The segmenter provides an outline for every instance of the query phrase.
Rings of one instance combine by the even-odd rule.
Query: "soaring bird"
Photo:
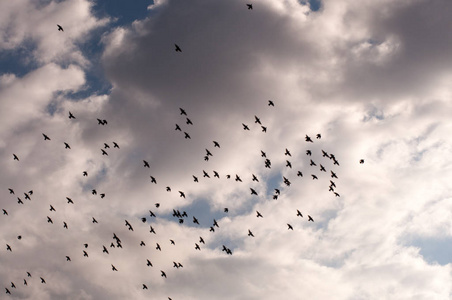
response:
[[[314,222],[313,218],[309,215],[308,216],[308,221],[310,221]]]
[[[214,170],[213,173],[214,173],[214,177],[219,178],[220,178],[220,177],[217,171]]]
[[[321,149],[322,153],[322,157],[328,157],[329,158],[330,157],[326,151],[322,150]]]
[[[110,148],[110,146],[106,143],[104,143],[104,149]]]
[[[326,172],[326,170],[322,165],[321,163],[320,165],[320,171]]]
[[[161,270],[161,277],[163,277],[167,278],[166,273],[165,272]]]
[[[220,146],[218,142],[217,141],[213,141],[214,145],[214,147],[216,147],[220,148]]]
[[[8,212],[4,209],[2,209],[3,213],[3,215],[8,215]]]
[[[140,244],[140,246],[145,246],[145,245],[144,241],[141,241]]]
[[[84,177],[87,177],[88,175],[87,171],[83,171],[83,173],[82,173]]]
[[[66,149],[71,149],[70,145],[66,142],[64,142],[65,148]]]
[[[150,168],[150,167],[149,163],[145,160],[143,160],[144,164],[144,167]]]
[[[235,181],[239,181],[242,182],[241,178],[236,174],[236,176]]]
[[[256,211],[256,212],[257,215],[256,215],[259,219],[259,217],[263,218],[262,214],[258,211]]]
[[[47,222],[53,224],[53,222],[51,218],[47,216]]]
[[[332,172],[334,171],[329,171],[331,172],[331,178],[338,178],[336,174],[337,173]]]
[[[147,261],[147,266],[150,267],[148,266],[152,267],[153,267],[153,266],[150,260],[148,258]]]
[[[297,216],[303,217],[302,213],[297,209]]]
[[[66,229],[68,229],[67,223],[65,222],[63,222],[63,227]]]
[[[305,141],[307,142],[311,142],[312,143],[313,142],[311,138],[307,135],[305,137]]]
[[[274,102],[272,100],[268,100],[268,106],[274,106]]]
[[[180,110],[180,115],[184,115],[187,116],[187,114],[185,110],[181,108],[179,108]]]
[[[306,156],[307,155],[311,156],[312,154],[311,150],[307,150],[306,152]]]
[[[71,261],[71,258],[68,256],[66,256],[66,261]]]
[[[258,195],[256,191],[252,188],[250,188],[251,192],[251,195],[256,195],[257,196]]]
[[[252,181],[254,181],[259,182],[258,178],[253,174],[252,173],[252,178],[253,176]]]
[[[50,211],[56,211],[52,205],[50,205]]]
[[[193,216],[193,223],[198,224],[199,226],[199,222],[197,218]]]
[[[266,157],[266,153],[265,152],[261,150],[261,157],[267,158]]]
[[[180,197],[186,198],[185,197],[185,193],[181,191],[179,191],[180,195]]]
[[[267,127],[263,126],[261,126],[262,130],[262,132],[267,132]]]
[[[362,164],[364,164],[364,159],[360,159],[359,163]]]
[[[205,242],[203,238],[201,236],[199,242],[205,244]]]
[[[111,263],[112,269],[112,271],[118,271],[116,267],[112,264]]]
[[[248,229],[248,236],[254,237],[253,233]]]
[[[19,159],[17,155],[13,153],[13,160],[15,160],[19,161]]]
[[[248,126],[246,124],[242,123],[243,129],[246,130],[250,130]]]
[[[116,142],[112,142],[114,146],[114,148],[118,148],[119,149],[120,148],[118,144]]]
[[[76,119],[74,115],[69,111],[69,119]]]
[[[14,190],[10,188],[8,188],[10,194],[15,194]]]
[[[175,46],[175,51],[178,52],[182,52],[181,48],[176,44],[174,44]]]
[[[12,249],[9,244],[6,244],[6,250],[12,252]]]
[[[150,176],[151,180],[151,183],[157,184],[156,179],[152,176]]]
[[[290,152],[286,147],[285,151],[285,155],[291,156],[291,153]]]
[[[83,256],[85,257],[89,257],[87,252],[84,250],[83,251]]]
[[[317,166],[313,160],[311,158],[310,162],[310,166]]]
[[[148,287],[144,284],[142,284],[143,288],[144,289],[148,289]]]
[[[291,224],[287,224],[288,226],[288,230],[293,230],[293,226],[292,228]]]
[[[248,10],[252,10],[253,8],[252,4],[246,4],[248,9]]]
[[[92,219],[92,223],[98,223],[98,222],[93,216]]]
[[[69,204],[74,204],[74,203],[71,198],[67,197],[66,197],[68,205]]]
[[[191,139],[190,135],[186,132],[184,132],[185,138],[186,139]]]
[[[318,180],[318,177],[316,175],[312,174],[311,175],[313,180]]]
[[[195,243],[195,250],[201,250],[201,249],[197,243]]]
[[[303,175],[301,171],[298,171],[297,174],[297,176],[302,177],[303,177]]]
[[[46,134],[42,133],[42,134],[44,138],[44,140],[49,140],[50,141],[51,140]]]
[[[189,125],[193,125],[192,121],[188,118],[186,118],[186,124]]]
[[[5,287],[6,293],[6,294],[10,294],[11,296],[11,293],[8,288]]]
[[[22,200],[18,197],[17,196],[18,202],[18,204],[24,204]]]
[[[58,31],[60,31],[64,32],[63,27],[61,25],[57,24]]]
[[[214,220],[213,226],[215,226],[219,228],[219,226],[216,220],[214,218],[213,222]]]
[[[175,130],[181,131],[181,129],[179,125],[177,123],[176,126]]]
[[[103,149],[101,149],[102,153],[102,155],[104,155],[108,156],[108,153]]]
[[[43,277],[40,277],[41,281],[41,283],[46,284],[46,282]]]
[[[276,194],[280,195],[280,190],[276,188],[274,189]]]
[[[321,139],[321,135],[319,132],[316,136],[317,139]]]
[[[292,166],[290,161],[286,160],[286,167],[292,168]]]
[[[157,242],[156,245],[156,250],[162,251],[161,250],[161,248],[159,244]]]
[[[253,116],[255,117],[255,123],[257,123],[261,125],[262,125],[261,121],[260,120],[257,116]]]
[[[204,169],[203,172],[203,177],[205,177],[210,178],[210,177],[206,171]]]
[[[150,228],[150,233],[152,233],[156,234],[156,233],[153,227],[151,225]]]

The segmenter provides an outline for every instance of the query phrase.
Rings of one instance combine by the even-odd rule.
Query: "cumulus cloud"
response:
[[[423,249],[415,239],[451,238],[450,191],[450,95],[447,38],[440,34],[449,32],[448,2],[375,1],[324,1],[318,12],[296,1],[260,1],[249,11],[242,2],[215,3],[198,1],[157,1],[149,9],[149,16],[125,27],[114,27],[106,20],[93,17],[92,4],[85,1],[47,2],[23,11],[26,1],[3,5],[0,11],[19,14],[17,19],[2,19],[2,28],[7,28],[1,42],[4,49],[22,48],[29,37],[36,44],[29,59],[43,65],[21,77],[4,73],[0,79],[0,137],[2,206],[9,214],[0,218],[3,230],[0,241],[14,248],[1,255],[0,279],[6,288],[12,281],[19,285],[29,270],[34,274],[29,285],[12,290],[12,297],[58,299],[77,294],[80,299],[123,298],[145,299],[150,296],[177,299],[295,299],[307,294],[316,299],[378,299],[393,298],[446,299],[451,296],[450,259],[438,264],[423,256]],[[95,58],[83,55],[79,43],[88,41],[85,36],[98,33],[104,47],[101,61],[106,79],[113,85],[108,94],[95,94],[73,100],[72,95],[89,84],[89,69],[83,68]],[[66,15],[69,20],[63,36],[53,26]],[[173,215],[173,209],[188,212],[182,224]],[[122,240],[123,249],[118,249],[113,234]],[[261,150],[272,163],[267,169]],[[223,244],[232,250],[232,256],[222,251]],[[337,161],[322,155],[322,150],[335,156]],[[39,276],[46,277],[47,285],[39,284]],[[184,268],[173,268],[173,261],[182,263]],[[290,186],[283,184],[283,176],[292,181]],[[32,189],[31,202],[23,198]],[[31,20],[46,20],[33,27]],[[258,116],[267,133],[254,120]],[[125,219],[133,226],[133,232],[125,226]],[[48,134],[52,141],[44,141],[42,133]],[[199,219],[199,227],[192,222],[193,215]],[[209,231],[215,219],[220,226]],[[97,119],[107,120],[107,125],[99,125]],[[12,153],[19,155],[20,161],[13,161]],[[162,278],[159,270],[164,270],[169,278]],[[275,107],[267,106],[268,100],[274,100]],[[181,47],[182,52],[175,52],[175,43]],[[109,254],[102,253],[102,246],[107,246]],[[273,200],[276,188],[282,193]],[[146,266],[146,259],[152,261],[153,267]],[[242,122],[252,130],[243,131]],[[68,119],[69,110],[77,118]],[[96,30],[107,25],[103,34]],[[304,141],[307,134],[314,143]],[[206,162],[207,148],[212,154]],[[251,196],[250,187],[259,194]],[[257,219],[256,210],[265,217]],[[307,222],[309,214],[316,222]],[[119,272],[111,272],[112,263]]]

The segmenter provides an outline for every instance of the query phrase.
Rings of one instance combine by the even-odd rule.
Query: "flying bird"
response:
[[[243,129],[246,130],[250,130],[248,126],[246,124],[242,123]]]
[[[187,114],[185,110],[181,108],[179,108],[180,110],[180,115],[184,115],[187,116]]]
[[[312,174],[311,175],[313,180],[318,180],[318,177],[316,175]]]
[[[293,228],[291,224],[287,224],[288,226],[288,230],[293,230]]]
[[[41,281],[41,283],[46,284],[46,282],[43,277],[40,277]]]
[[[101,149],[102,153],[102,155],[104,155],[108,156],[108,153],[103,149]]]
[[[317,139],[321,139],[321,135],[319,132],[316,136]]]
[[[47,217],[47,222],[53,224],[53,223],[52,219],[48,216]]]
[[[15,194],[14,190],[10,188],[8,188],[10,194]]]
[[[305,137],[305,141],[307,142],[311,142],[312,143],[313,142],[311,138],[307,135]]]
[[[253,176],[252,181],[254,181],[259,182],[258,178],[253,174],[252,173],[252,178]]]
[[[64,32],[63,27],[61,25],[57,24],[58,31],[60,31]]]
[[[143,160],[144,164],[144,167],[150,168],[150,167],[149,163],[145,160]]]
[[[186,132],[184,132],[185,138],[186,139],[191,139],[190,135]]]
[[[87,177],[88,175],[87,171],[83,171],[83,173],[82,173],[84,177]]]
[[[156,179],[152,176],[150,176],[151,180],[151,183],[157,184]]]
[[[74,115],[69,111],[69,119],[76,119]]]
[[[175,46],[175,51],[178,52],[182,52],[181,48],[176,44],[174,44]]]
[[[364,159],[360,159],[359,163],[362,164],[364,164]]]
[[[285,151],[285,155],[291,156],[291,153],[290,152],[286,147]]]
[[[69,204],[74,204],[74,203],[71,198],[67,197],[66,197],[68,205]]]
[[[9,244],[6,244],[6,250],[12,252],[12,249]]]
[[[310,221],[314,222],[313,218],[309,215],[308,216],[308,221]]]
[[[239,181],[242,182],[241,178],[236,174],[236,176],[235,181]]]
[[[152,267],[153,267],[153,266],[149,259],[147,259],[147,266],[150,267],[148,266]]]
[[[246,4],[248,9],[248,10],[252,10],[253,8],[252,4]]]
[[[167,278],[166,273],[165,272],[161,270],[161,277],[163,277]]]
[[[65,148],[66,149],[71,149],[70,145],[66,142],[64,142]]]
[[[71,261],[71,258],[68,256],[66,256],[66,261]]]
[[[180,197],[186,198],[185,197],[185,193],[181,191],[179,191],[180,195]]]
[[[111,263],[112,271],[118,271],[116,267],[112,264]]]
[[[116,142],[112,142],[114,146],[114,148],[118,148],[119,149],[120,148],[118,144]]]
[[[268,106],[274,106],[274,102],[272,100],[268,100]]]
[[[303,217],[302,213],[297,209],[297,216]]]
[[[148,287],[144,284],[142,284],[143,288],[144,289],[148,289]]]
[[[46,134],[42,133],[42,134],[44,138],[44,140],[49,140],[50,141],[51,140]]]
[[[312,154],[311,150],[307,150],[306,152],[306,156],[307,155],[311,156]]]
[[[214,145],[214,147],[216,147],[220,148],[220,146],[218,142],[217,141],[213,141]]]
[[[259,219],[259,217],[263,218],[262,214],[258,211],[256,211],[256,215],[257,213],[256,217],[258,217]]]
[[[192,121],[188,118],[186,118],[186,124],[189,125],[193,125]]]
[[[19,159],[17,155],[13,153],[13,160],[15,160],[19,161]]]
[[[248,229],[248,236],[254,237],[253,233],[249,230],[251,229]]]
[[[256,195],[257,196],[258,195],[256,191],[252,188],[250,188],[251,192],[251,195]]]
[[[4,209],[2,209],[3,213],[3,215],[8,215],[8,212]]]
[[[261,121],[260,120],[257,116],[253,116],[255,117],[255,123],[257,123],[261,125],[262,125]]]

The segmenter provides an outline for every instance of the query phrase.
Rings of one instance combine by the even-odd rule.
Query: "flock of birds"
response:
[[[311,159],[312,151],[306,149],[306,155],[309,159],[310,175],[313,180],[320,180],[314,170],[328,174],[330,178],[328,189],[336,198],[341,196],[336,190],[336,180],[338,176],[331,168],[328,173],[325,162],[316,162]],[[112,232],[109,247],[105,243],[97,248],[104,254],[108,256],[113,249],[123,249],[123,243],[121,239],[116,233]],[[32,201],[33,189],[23,193],[23,199],[18,196],[13,188],[9,188],[7,192],[15,197],[20,207],[26,204],[25,200]],[[191,174],[194,183],[198,183],[201,176],[208,179],[212,176],[220,179],[220,173],[214,169],[210,175],[208,171],[202,170],[202,175]],[[183,224],[189,217],[188,212],[174,208],[172,214],[179,224]],[[332,166],[340,166],[334,154],[321,150],[322,158],[327,158]],[[291,161],[292,154],[290,150],[286,148],[283,154],[286,159],[285,168],[293,169],[293,165]],[[57,211],[54,206],[50,205],[49,210],[50,214],[45,217],[48,224],[53,224]],[[200,236],[193,244],[194,251],[202,251],[201,244],[206,244],[204,236]],[[265,168],[272,169],[272,162],[264,151],[260,149],[260,154],[264,161]],[[82,258],[89,258],[88,248],[90,244],[83,242],[79,251]],[[184,117],[186,126],[193,126],[193,121],[189,118],[185,109],[180,108],[180,116]],[[226,174],[224,178],[243,183],[244,177],[237,174]],[[254,124],[258,125],[263,133],[267,133],[267,126],[263,125],[260,118],[254,115]],[[217,220],[213,219],[211,226],[204,227],[210,232],[214,232],[221,226]],[[191,139],[190,134],[182,129],[183,125],[175,124],[175,130],[182,132],[185,139]],[[27,286],[32,276],[31,271],[24,271],[23,285]],[[6,294],[11,295],[13,290],[18,288],[12,280],[9,285],[5,287]],[[100,150],[102,156],[108,156],[108,152],[111,147],[105,142]],[[228,246],[222,244],[221,251],[228,255],[232,255],[234,251]],[[204,161],[208,161],[213,155],[212,151],[206,148],[203,157]],[[282,182],[287,188],[291,185],[293,180],[282,175]],[[133,221],[123,220],[128,231],[134,231]],[[244,230],[244,235],[252,239],[256,236],[251,229]],[[281,193],[281,188],[274,188],[273,200],[277,200]],[[304,218],[303,214],[298,208],[294,208],[292,213],[300,218]],[[153,263],[148,257],[142,260],[147,267],[153,267]],[[173,261],[172,267],[177,269],[184,268],[181,262]],[[98,125],[103,126],[109,125],[106,119],[97,119]],[[253,187],[248,187],[252,196],[259,196],[258,191]],[[259,178],[254,174],[248,174],[252,182],[260,182]],[[200,222],[196,216],[192,215],[192,223],[200,227]],[[69,220],[62,220],[63,229],[69,230]],[[7,242],[5,251],[13,253],[15,249]],[[149,218],[157,218],[158,214],[149,209]],[[53,141],[47,134],[41,133],[45,142]],[[71,197],[66,197],[67,205],[76,205]],[[250,125],[242,123],[243,131],[251,131]],[[150,169],[151,165],[147,160],[143,159],[143,167]],[[151,184],[157,184],[157,178],[150,174],[150,180]],[[308,143],[314,143],[314,139],[306,135],[304,140]],[[221,149],[219,141],[213,141],[213,148]],[[151,223],[149,227],[149,234],[157,234]],[[69,111],[67,116],[71,120],[76,120],[75,115]],[[111,263],[111,269],[114,273],[121,270]],[[186,198],[185,191],[178,190],[179,197]],[[66,255],[63,259],[67,262],[72,262],[71,255]],[[162,246],[157,242],[154,248],[158,251],[162,251]],[[177,242],[173,239],[169,239],[169,246],[175,246]],[[118,142],[112,142],[113,149],[120,149]],[[13,152],[13,160],[20,162],[20,157]],[[141,222],[148,225],[148,217],[141,217]],[[294,224],[287,223],[287,230],[294,230]],[[167,278],[166,272],[162,269],[159,274],[163,278]],[[256,218],[264,218],[262,213],[256,210]],[[314,218],[306,213],[308,222],[314,222]],[[142,240],[137,244],[141,247],[146,247],[146,242]],[[8,217],[9,213],[6,209],[2,208],[3,216]],[[93,216],[91,220],[92,224],[99,224],[98,220]],[[175,52],[182,52],[181,48],[175,43]],[[273,108],[276,104],[269,99],[268,106]],[[303,177],[303,172],[297,169],[296,176]],[[145,283],[141,283],[141,288],[147,290],[149,286]],[[70,145],[64,140],[65,149],[71,150]],[[91,189],[91,195],[98,195],[97,189]],[[41,273],[40,280],[43,285],[47,283]],[[80,173],[84,177],[88,177],[88,172],[85,170]],[[314,138],[318,140],[322,138],[321,134],[316,134]],[[168,192],[173,191],[169,185],[164,188]],[[106,193],[98,193],[101,198],[105,197]],[[58,25],[58,31],[64,31],[62,26]],[[229,208],[225,207],[224,214],[229,213]],[[248,9],[253,9],[252,4],[247,4]],[[156,209],[160,207],[160,203],[155,203]],[[361,159],[358,163],[363,164],[365,160]],[[19,235],[16,239],[21,240],[23,236]]]

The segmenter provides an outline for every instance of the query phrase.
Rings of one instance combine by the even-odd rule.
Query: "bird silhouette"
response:
[[[254,237],[254,235],[248,228],[248,236]]]
[[[273,101],[272,100],[268,100],[268,106],[275,106]]]
[[[248,10],[252,10],[253,8],[252,4],[246,4],[248,9]]]
[[[46,284],[46,282],[43,277],[40,277],[41,281],[41,283]]]
[[[309,215],[308,216],[308,221],[310,221],[314,222],[313,218]]]
[[[256,195],[257,196],[258,195],[256,191],[252,188],[250,188],[251,192],[251,195]]]
[[[152,267],[153,267],[153,266],[150,260],[148,258],[147,261],[147,266],[150,267],[148,266]]]
[[[19,159],[17,155],[13,153],[13,160],[15,160],[19,161]]]
[[[307,142],[311,142],[312,143],[313,142],[311,138],[307,135],[305,137],[305,141]]]
[[[182,52],[181,48],[176,44],[174,44],[175,46],[175,51],[178,52]]]
[[[12,249],[10,245],[8,244],[6,244],[6,250],[12,252]]]
[[[303,217],[302,213],[297,209],[297,215],[295,216],[298,216]]]
[[[262,214],[258,211],[256,211],[256,215],[257,213],[256,217],[258,217],[259,219],[259,217],[263,218]]]
[[[217,141],[213,141],[214,145],[214,147],[216,147],[220,148],[220,146],[218,142]]]
[[[53,223],[52,219],[48,216],[47,217],[47,222],[53,224]]]
[[[71,149],[70,145],[66,142],[64,142],[65,148],[66,149]]]
[[[152,176],[150,176],[151,180],[151,183],[157,184],[156,179]]]
[[[120,148],[118,144],[116,142],[112,142],[114,146],[114,148],[118,148],[119,149]]]
[[[69,111],[69,119],[76,119],[74,115]]]
[[[10,188],[8,188],[10,194],[15,194],[14,190]]]
[[[149,163],[145,160],[143,160],[144,166],[145,167],[150,168],[150,167]]]
[[[242,123],[243,129],[246,130],[250,130],[248,126],[246,124]]]
[[[167,277],[166,273],[162,270],[161,271],[161,277],[163,277],[167,278]]]
[[[108,156],[108,153],[103,149],[101,149],[102,153],[102,155],[104,155]]]
[[[184,132],[185,138],[186,139],[191,139],[190,135],[186,132]]]
[[[51,140],[46,134],[42,133],[42,134],[44,138],[44,140],[49,140],[50,141]]]
[[[61,25],[57,24],[58,31],[60,31],[64,32],[63,27]]]
[[[68,256],[66,256],[66,261],[71,261],[71,258]]]
[[[180,191],[179,190],[180,197],[186,198],[184,197],[186,197],[184,192]]]
[[[291,224],[287,224],[288,226],[288,230],[293,230],[293,228]]]
[[[195,250],[201,250],[201,249],[197,243],[195,243]]]
[[[364,159],[360,159],[359,163],[362,164],[364,164]]]
[[[4,209],[2,209],[3,213],[3,215],[8,215],[8,212]]]
[[[144,284],[142,284],[143,288],[144,289],[148,289],[148,287]]]
[[[116,267],[112,264],[111,263],[112,271],[118,271]]]

